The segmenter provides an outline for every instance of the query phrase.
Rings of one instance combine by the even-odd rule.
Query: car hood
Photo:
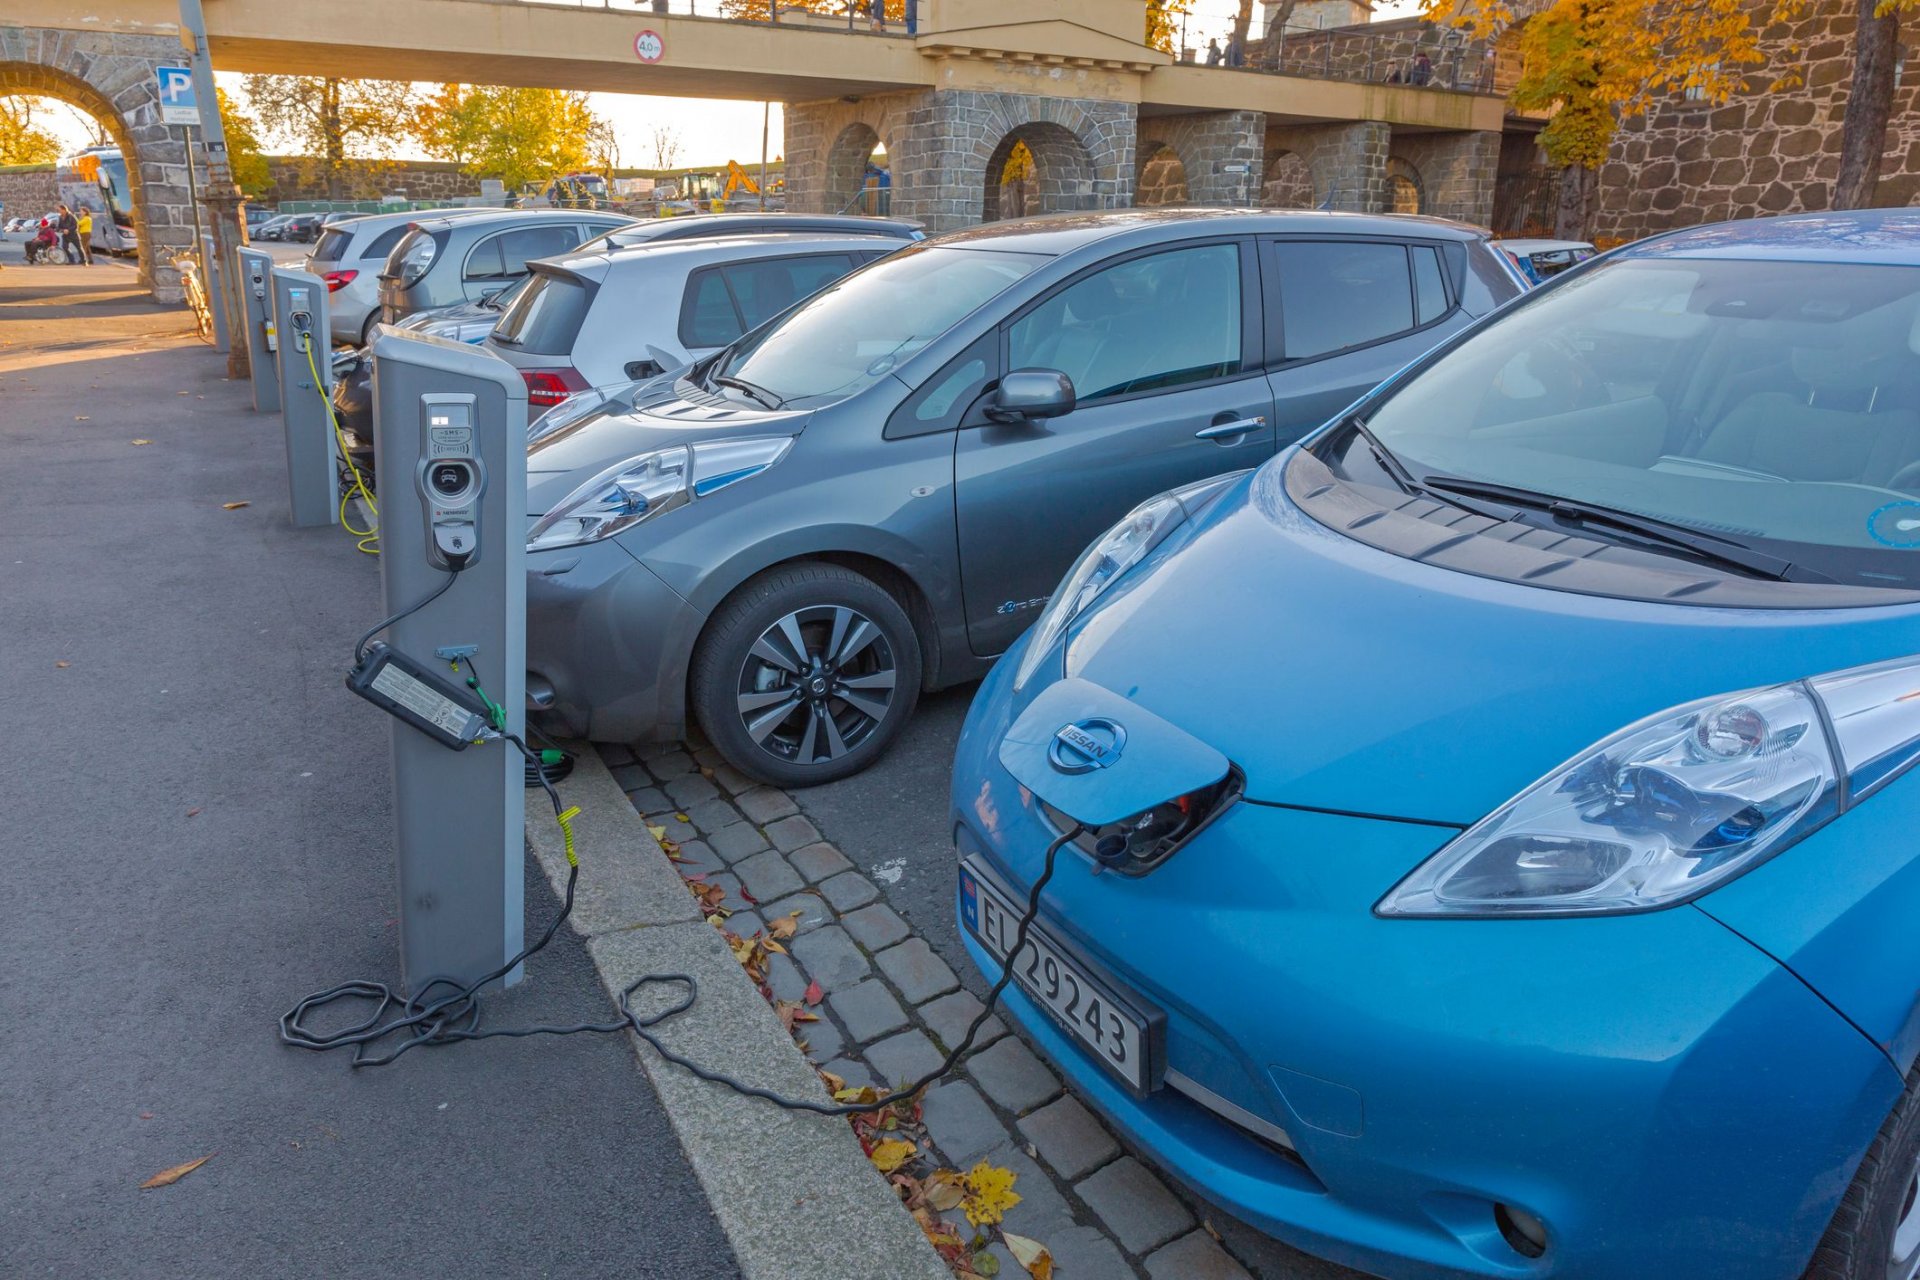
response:
[[[560,500],[603,470],[648,451],[705,440],[799,434],[811,411],[775,412],[742,405],[726,397],[713,395],[681,380],[658,388],[642,387],[628,411],[592,414],[531,447],[528,456],[528,514],[543,515]]]
[[[1583,595],[1438,568],[1365,545],[1313,521],[1286,494],[1282,476],[1295,450],[1255,472],[1096,604],[1070,635],[1065,673],[1113,692],[1225,754],[1244,771],[1250,800],[1339,812],[1468,826],[1562,763],[1627,725],[1678,703],[1920,651],[1920,605],[1796,610],[1711,608]]]

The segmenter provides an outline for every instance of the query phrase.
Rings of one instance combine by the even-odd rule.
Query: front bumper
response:
[[[1797,1277],[1901,1083],[1885,1057],[1792,975],[1694,907],[1594,920],[1384,921],[1370,913],[1382,893],[1453,834],[1442,828],[1241,803],[1154,872],[1137,879],[1095,873],[1071,848],[1042,901],[1046,926],[1167,1013],[1166,1068],[1214,1095],[1213,1111],[1168,1088],[1137,1100],[1016,989],[1006,995],[1009,1013],[1130,1141],[1204,1198],[1297,1247],[1387,1276],[1761,1277]],[[998,761],[997,748],[1016,712],[1004,661],[976,699],[956,757],[954,832],[961,854],[983,857],[1005,887],[1024,895],[1054,830]],[[1547,1223],[1546,1255],[1528,1259],[1503,1239],[1493,1208],[1504,1203]],[[968,936],[973,961],[991,978],[999,966]],[[1235,1124],[1217,1115],[1221,1102],[1260,1123]]]
[[[527,633],[529,716],[548,733],[607,741],[673,740],[685,734],[687,665],[705,618],[615,540],[527,554]],[[551,699],[537,706],[536,692]]]

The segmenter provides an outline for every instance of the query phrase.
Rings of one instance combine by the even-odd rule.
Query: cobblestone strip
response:
[[[730,930],[744,936],[769,921],[800,911],[788,956],[772,956],[768,985],[779,999],[802,1000],[812,982],[820,987],[819,1022],[802,1025],[803,1046],[813,1062],[857,1085],[893,1086],[919,1077],[937,1066],[982,1007],[955,974],[885,901],[882,892],[812,826],[789,795],[738,775],[704,744],[599,748],[613,776],[642,816],[679,845],[680,870],[726,890]],[[982,1160],[1015,1171],[1021,1202],[1006,1213],[1004,1228],[1047,1245],[1061,1280],[1251,1280],[1200,1221],[1188,1201],[1124,1148],[1039,1057],[996,1016],[983,1027],[972,1055],[924,1096],[923,1115],[928,1134],[948,1164],[963,1170]],[[994,1243],[1003,1278],[1025,1274],[1001,1244]]]

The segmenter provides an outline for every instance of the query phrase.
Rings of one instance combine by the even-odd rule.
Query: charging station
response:
[[[271,277],[274,269],[273,259],[265,251],[241,246],[236,255],[241,300],[244,308],[243,324],[250,357],[250,370],[254,407],[259,412],[279,412],[280,401]]]
[[[226,286],[227,265],[218,254],[214,235],[202,234],[200,249],[200,261],[205,264],[204,281],[213,322],[215,350],[222,353],[228,352],[230,339]]]
[[[329,412],[331,388],[328,300],[326,282],[308,272],[285,268],[272,269],[275,329],[278,335],[278,388],[284,426],[292,523],[299,528],[338,524],[340,458]]]
[[[403,983],[416,999],[437,979],[473,983],[522,950],[526,759],[501,740],[471,744],[478,717],[500,716],[502,732],[525,739],[526,388],[512,366],[472,346],[381,328],[372,346],[376,469],[382,483],[381,571],[388,615],[402,615],[359,663],[348,685],[390,711]],[[517,966],[499,982],[511,986],[522,974]]]

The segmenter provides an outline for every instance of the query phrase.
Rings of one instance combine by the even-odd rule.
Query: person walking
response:
[[[58,215],[55,225],[59,245],[69,266],[77,264],[81,261],[77,230],[77,221],[71,209],[62,203],[58,208]]]
[[[885,0],[870,0],[868,7],[871,23],[871,30],[875,33],[886,33],[886,15]]]
[[[1431,60],[1425,52],[1421,51],[1416,56],[1409,71],[1408,82],[1416,86],[1425,86],[1429,84],[1432,78],[1433,68]]]
[[[92,210],[83,205],[78,211],[76,221],[77,242],[81,251],[82,265],[92,265],[91,246],[91,236],[93,228]]]
[[[1206,65],[1210,67],[1220,66],[1223,55],[1217,38],[1210,38],[1206,56]]]

